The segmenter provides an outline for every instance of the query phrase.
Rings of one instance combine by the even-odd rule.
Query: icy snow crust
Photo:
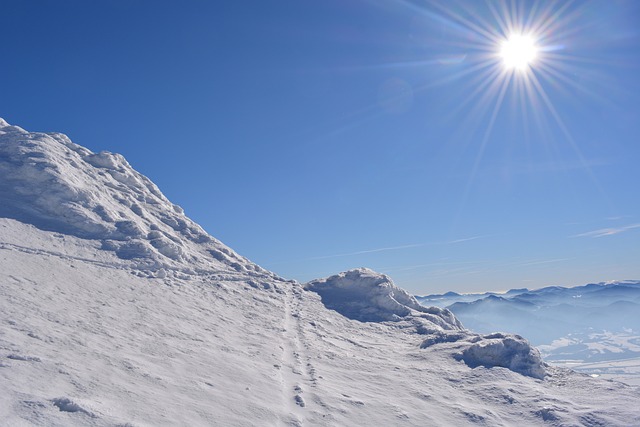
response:
[[[121,156],[107,153],[94,154],[58,134],[29,133],[0,121],[0,361],[0,425],[94,426],[209,425],[241,426],[260,425],[492,425],[640,425],[639,391],[635,388],[541,365],[536,351],[522,337],[501,334],[477,335],[465,330],[448,310],[420,307],[412,297],[394,285],[388,277],[363,268],[301,285],[260,269],[208,235],[166,199],[150,181],[133,170]]]

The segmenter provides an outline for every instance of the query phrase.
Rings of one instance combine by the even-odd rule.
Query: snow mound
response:
[[[517,335],[496,333],[488,335],[482,336],[480,340],[476,342],[464,350],[458,357],[462,360],[469,366],[473,368],[483,366],[488,368],[497,367],[503,367],[524,375],[539,379],[543,379],[545,375],[545,365],[538,350],[530,345],[528,341]]]
[[[442,330],[457,330],[462,329],[462,325],[449,310],[435,307],[422,307],[415,298],[404,290],[396,286],[389,277],[365,268],[360,268],[337,274],[327,278],[314,280],[305,284],[305,289],[318,293],[326,307],[338,312],[346,317],[364,322],[405,321],[411,321],[417,328],[419,333],[426,333]]]
[[[544,378],[545,366],[538,351],[530,345],[528,341],[517,335],[497,333],[483,336],[467,331],[453,313],[446,309],[435,307],[425,307],[419,304],[415,297],[395,285],[389,277],[366,268],[360,268],[340,273],[327,278],[314,280],[304,285],[304,289],[318,293],[324,305],[348,318],[364,322],[394,322],[402,326],[414,327],[416,333],[426,336],[419,347],[425,349],[441,344],[451,344],[460,349],[455,358],[463,361],[471,368],[482,366],[489,368],[503,367],[523,375],[540,379]]]
[[[31,224],[41,229],[101,241],[103,249],[112,251],[122,259],[133,260],[146,269],[154,271],[162,269],[187,270],[243,272],[271,275],[210,236],[198,225],[185,216],[182,208],[170,202],[151,180],[134,170],[122,155],[106,152],[95,153],[72,142],[67,136],[57,133],[31,133],[0,119],[0,217],[7,217]]]

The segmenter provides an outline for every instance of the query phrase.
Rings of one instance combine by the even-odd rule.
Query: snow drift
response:
[[[64,426],[226,425],[231,426],[268,425],[517,425],[640,425],[639,390],[542,365],[536,351],[521,337],[503,334],[476,335],[466,330],[449,310],[421,307],[413,297],[394,285],[390,278],[366,269],[353,270],[303,285],[267,272],[211,237],[165,197],[150,180],[135,171],[122,156],[106,152],[93,153],[60,134],[31,133],[0,120],[0,414],[0,424]]]

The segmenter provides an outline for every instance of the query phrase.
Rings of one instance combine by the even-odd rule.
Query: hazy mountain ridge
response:
[[[640,391],[622,384],[605,382],[546,366],[535,349],[522,337],[503,333],[479,334],[465,330],[448,309],[420,307],[412,296],[394,285],[390,278],[366,269],[357,269],[303,285],[280,278],[245,259],[203,231],[160,193],[150,180],[134,171],[122,156],[106,152],[94,154],[59,134],[31,133],[0,120],[0,229],[0,383],[0,421],[8,425],[129,425],[436,425],[490,424],[621,425],[640,422],[640,414],[635,407]]]
[[[640,281],[626,280],[590,284],[573,287],[554,286],[535,290],[519,290],[498,295],[492,293],[464,295],[439,295],[416,297],[422,304],[435,304],[448,308],[455,313],[465,326],[477,332],[484,333],[495,330],[507,331],[525,336],[542,349],[546,359],[551,361],[568,359],[589,362],[640,357],[640,346],[636,345],[634,337],[640,337]],[[617,335],[619,340],[612,339]]]

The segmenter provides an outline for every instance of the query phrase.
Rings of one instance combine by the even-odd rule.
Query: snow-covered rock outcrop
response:
[[[472,368],[479,366],[490,367],[503,367],[522,374],[528,376],[540,379],[544,378],[546,372],[545,368],[546,364],[542,360],[540,353],[535,347],[532,347],[528,341],[518,335],[498,333],[495,333],[471,339],[472,344],[457,356]]]
[[[449,310],[435,307],[425,307],[420,305],[415,298],[403,289],[397,287],[389,277],[366,268],[360,268],[337,274],[327,278],[314,280],[305,284],[305,289],[318,293],[326,307],[334,310],[349,318],[366,322],[397,321],[405,320],[410,317],[414,319],[420,318],[425,319],[432,330],[462,330],[462,325]]]
[[[153,272],[162,270],[205,271],[210,268],[235,272],[248,272],[260,275],[271,275],[210,236],[198,225],[185,216],[182,208],[170,202],[150,180],[133,169],[122,155],[105,152],[95,153],[70,141],[65,135],[57,133],[32,133],[1,120],[0,128],[0,217],[14,218],[42,229],[101,241],[103,249],[113,251],[122,259],[136,260],[141,267]]]
[[[305,289],[318,293],[326,307],[336,311],[348,318],[364,322],[396,322],[400,325],[414,327],[417,333],[425,336],[420,348],[428,348],[437,344],[457,342],[464,345],[463,349],[454,356],[458,359],[463,360],[468,366],[503,367],[524,375],[540,379],[545,376],[545,366],[538,351],[523,338],[515,335],[497,333],[483,336],[467,331],[455,316],[447,309],[435,307],[425,307],[419,304],[415,297],[395,285],[389,277],[366,268],[359,268],[322,279],[317,279],[307,283]]]

